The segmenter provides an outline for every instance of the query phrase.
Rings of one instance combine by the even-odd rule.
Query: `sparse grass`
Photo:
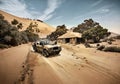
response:
[[[106,51],[115,52],[119,52],[120,54],[120,47],[112,46],[108,46],[110,47],[106,47],[102,50]]]

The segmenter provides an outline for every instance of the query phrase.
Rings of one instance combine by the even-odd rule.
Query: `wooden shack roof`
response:
[[[59,37],[58,36],[58,40],[60,38],[73,38],[78,37],[76,38],[81,38],[83,36],[81,34],[76,32],[68,31],[68,32]]]

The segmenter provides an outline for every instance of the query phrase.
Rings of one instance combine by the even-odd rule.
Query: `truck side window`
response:
[[[43,42],[39,42],[41,43],[39,44],[43,46],[45,44]]]

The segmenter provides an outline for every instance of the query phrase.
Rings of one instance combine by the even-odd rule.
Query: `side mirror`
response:
[[[55,41],[54,44],[57,44],[57,41]]]

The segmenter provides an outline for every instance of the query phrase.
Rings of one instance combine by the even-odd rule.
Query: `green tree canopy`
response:
[[[77,32],[82,33],[87,30],[91,28],[92,28],[96,27],[94,28],[101,27],[99,24],[99,23],[96,22],[91,19],[87,19],[89,20],[84,20],[84,22],[80,24],[72,30],[74,31],[72,32]]]
[[[67,29],[65,25],[59,25],[61,26],[57,26],[56,31],[52,32],[51,34],[46,37],[51,40],[55,40],[60,36],[66,33],[68,29]]]
[[[95,42],[99,42],[100,40],[101,39],[102,39],[107,36],[109,35],[109,34],[108,30],[104,28],[99,26],[100,27],[95,27],[90,29],[83,32],[82,37],[86,40],[90,40],[90,39],[94,41]]]

